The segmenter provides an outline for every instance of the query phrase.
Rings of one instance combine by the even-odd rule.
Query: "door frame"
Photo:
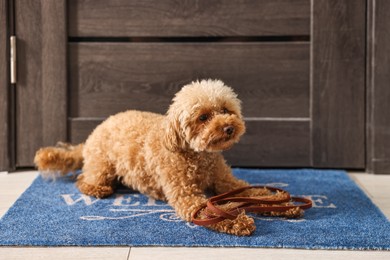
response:
[[[366,171],[371,173],[380,174],[390,174],[390,118],[389,114],[390,108],[390,87],[389,89],[390,76],[388,72],[390,71],[389,50],[388,43],[390,40],[390,29],[383,25],[388,25],[390,21],[388,14],[390,10],[390,3],[386,0],[367,0],[367,32],[366,79],[367,106],[366,123],[367,136],[366,155]]]
[[[12,160],[11,145],[15,142],[11,142],[11,138],[10,115],[10,96],[9,61],[9,37],[10,33],[9,29],[10,27],[9,4],[9,0],[0,0],[0,46],[2,46],[0,49],[0,171],[7,170],[12,170],[14,165]]]

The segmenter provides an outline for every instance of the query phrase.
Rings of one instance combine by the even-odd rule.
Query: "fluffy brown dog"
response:
[[[100,198],[108,196],[114,192],[115,184],[119,182],[155,199],[167,201],[175,210],[177,215],[189,222],[193,213],[206,202],[205,190],[210,189],[220,194],[249,184],[234,177],[220,152],[231,147],[246,130],[241,113],[240,101],[232,89],[219,80],[203,80],[186,85],[176,94],[166,116],[147,112],[127,111],[110,117],[95,129],[83,145],[74,146],[62,144],[58,147],[48,147],[40,149],[36,154],[35,162],[39,170],[51,173],[56,172],[66,173],[82,167],[82,174],[78,176],[77,185],[81,192]],[[215,230],[237,235],[250,235],[255,229],[254,220],[243,213],[234,220],[226,220],[209,227]]]

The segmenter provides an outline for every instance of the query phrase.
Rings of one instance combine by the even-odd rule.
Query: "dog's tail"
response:
[[[54,147],[45,147],[38,150],[35,155],[34,162],[38,169],[44,177],[50,178],[54,178],[60,175],[64,175],[82,168],[83,164],[83,155],[82,157],[83,144],[75,145],[75,146],[65,143],[60,142]]]

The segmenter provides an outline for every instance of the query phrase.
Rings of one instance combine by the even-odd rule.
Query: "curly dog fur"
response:
[[[240,101],[232,89],[219,80],[201,80],[184,86],[175,96],[166,115],[135,111],[123,112],[110,117],[97,127],[83,144],[76,146],[61,144],[56,147],[45,147],[36,152],[35,162],[39,170],[50,175],[54,172],[66,173],[82,167],[82,172],[77,179],[77,186],[81,192],[101,199],[114,193],[116,183],[121,183],[155,199],[167,201],[175,210],[177,215],[187,221],[191,221],[192,213],[206,202],[205,190],[213,190],[218,194],[249,185],[245,181],[236,179],[220,152],[229,149],[245,133],[245,127],[241,112]],[[237,235],[250,235],[255,229],[254,220],[243,213],[236,220],[226,220],[210,227],[215,230]]]

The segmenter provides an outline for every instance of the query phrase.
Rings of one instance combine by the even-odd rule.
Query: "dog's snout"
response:
[[[227,127],[223,127],[225,128],[223,129],[226,134],[231,135],[233,134],[235,129],[234,128],[233,126],[225,126]]]

